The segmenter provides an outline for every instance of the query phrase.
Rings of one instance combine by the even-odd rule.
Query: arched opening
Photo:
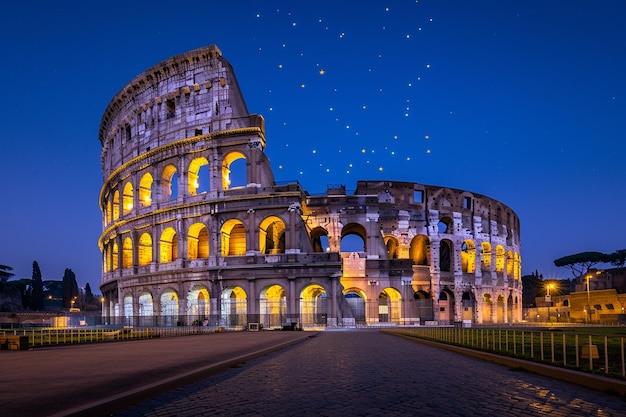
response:
[[[189,228],[187,239],[188,245],[188,252],[187,256],[189,260],[209,258],[209,240],[207,227],[201,223],[194,223]]]
[[[429,293],[425,291],[421,290],[414,293],[414,297],[416,304],[417,313],[421,323],[424,324],[425,321],[430,321],[434,320],[433,308],[433,304],[432,299]]]
[[[439,293],[439,320],[440,324],[450,324],[454,322],[454,315],[455,301],[453,292],[447,289],[445,289]]]
[[[127,182],[124,187],[123,192],[122,206],[123,210],[123,215],[127,215],[132,211],[133,207],[133,187],[131,183]]]
[[[226,155],[222,163],[222,184],[223,190],[227,190],[236,187],[248,185],[247,174],[246,159],[245,155],[240,152],[234,151]]]
[[[127,326],[132,326],[134,323],[133,300],[132,294],[128,294],[124,296],[123,303],[124,324]]]
[[[162,196],[165,201],[171,200],[175,200],[178,196],[178,176],[176,167],[173,165],[168,165],[163,169],[162,176]]]
[[[482,311],[482,322],[485,324],[490,323],[492,322],[491,317],[492,304],[491,295],[489,294],[484,294],[483,296]]]
[[[366,302],[366,298],[365,294],[362,290],[355,288],[351,288],[343,291],[347,309],[342,307],[342,316],[344,320],[344,326],[346,323],[346,319],[358,325],[362,325],[366,323],[366,310],[365,306]]]
[[[349,223],[342,228],[341,237],[340,252],[366,252],[366,236],[367,236],[365,228],[361,225],[357,223]]]
[[[127,237],[123,239],[122,260],[122,268],[131,268],[133,265],[133,243],[131,237]]]
[[[462,320],[469,320],[474,321],[474,316],[475,300],[472,293],[466,291],[462,295]]]
[[[399,241],[397,237],[392,235],[386,235],[384,238],[384,242],[387,249],[387,251],[389,259],[398,259],[399,255]]]
[[[148,292],[142,292],[139,296],[139,326],[153,326],[154,322],[153,318],[154,314],[153,299],[152,295]]]
[[[164,229],[161,235],[159,246],[160,257],[159,262],[162,263],[168,263],[173,261],[178,258],[178,241],[176,232],[174,228],[170,227]]]
[[[152,199],[152,190],[153,178],[150,173],[145,173],[142,177],[139,184],[139,200],[142,207],[147,207],[151,205]]]
[[[449,240],[445,239],[440,241],[439,256],[439,261],[440,271],[445,272],[451,272],[451,264],[452,242]]]
[[[149,264],[153,261],[152,254],[152,239],[149,233],[144,233],[139,237],[138,252],[138,262],[139,266],[144,266]]]
[[[229,328],[241,329],[245,327],[247,320],[247,296],[245,291],[240,286],[223,289],[221,296],[221,314],[220,325]]]
[[[393,288],[388,287],[379,293],[378,302],[378,314],[379,322],[385,322],[400,323],[401,319],[401,296],[400,292]]]
[[[111,248],[112,242],[108,242],[104,244],[103,251],[103,272],[106,272],[104,273],[110,272],[111,268]]]
[[[515,305],[514,306],[514,301],[512,294],[507,297],[506,309],[507,313],[507,323],[511,323],[515,321],[514,309]],[[515,299],[516,302],[518,300],[516,299]]]
[[[481,247],[482,269],[482,271],[490,271],[491,267],[491,244],[488,242],[482,242]]]
[[[261,222],[259,235],[260,251],[263,254],[270,254],[285,253],[285,224],[279,217],[271,216],[266,218]]]
[[[473,241],[467,238],[461,245],[461,264],[463,273],[470,273],[470,274],[475,272],[476,258],[476,254],[475,245]]]
[[[508,252],[507,250],[506,269],[506,273],[508,277],[512,277],[513,276],[514,262],[513,256],[513,252],[509,250]]]
[[[505,250],[503,246],[497,244],[496,249],[496,272],[502,272],[504,271],[505,263]]]
[[[118,268],[119,253],[119,249],[117,243],[113,242],[112,253],[112,261],[111,266],[112,270],[117,270]]]
[[[429,265],[428,255],[430,244],[429,238],[424,235],[416,235],[411,242],[409,251],[409,255],[415,265]]]
[[[448,234],[453,233],[453,227],[452,229],[453,222],[451,218],[449,217],[442,217],[439,221],[437,227],[438,233],[443,234]]]
[[[187,295],[187,307],[189,316],[188,321],[189,323],[198,325],[209,324],[204,321],[208,319],[210,312],[209,293],[206,287],[202,285],[195,285]]]
[[[111,201],[107,199],[106,204],[105,219],[106,225],[110,224],[112,220],[112,208]]]
[[[260,320],[265,329],[280,328],[285,323],[286,313],[286,291],[279,285],[272,285],[262,290],[260,294]]]
[[[115,220],[119,219],[120,213],[119,209],[120,201],[119,192],[120,191],[116,190],[113,195],[113,220]]]
[[[330,249],[328,235],[328,231],[322,227],[318,226],[311,230],[310,237],[314,253],[315,252],[328,252]]]
[[[520,279],[521,271],[521,259],[519,253],[515,252],[513,256],[513,276],[515,280],[519,280]]]
[[[504,323],[505,321],[505,299],[503,295],[499,295],[497,299],[497,313],[496,322],[499,323]]]
[[[221,246],[222,256],[241,256],[246,254],[246,232],[242,222],[236,219],[230,219],[224,223],[221,229]]]
[[[188,195],[195,195],[210,191],[210,185],[209,162],[205,157],[200,157],[193,159],[189,165],[187,176]]]
[[[161,324],[164,326],[174,326],[178,324],[178,304],[179,298],[177,292],[170,288],[165,290],[162,294],[160,298],[161,308]]]
[[[304,327],[325,326],[327,322],[329,304],[328,306],[327,294],[324,288],[317,284],[311,284],[304,288],[301,293],[300,300],[300,325]]]

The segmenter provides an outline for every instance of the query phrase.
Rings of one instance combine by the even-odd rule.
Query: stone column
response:
[[[288,280],[289,289],[288,298],[288,308],[287,315],[293,319],[294,317],[298,317],[298,312],[296,306],[296,292],[295,283],[296,277],[289,277]]]

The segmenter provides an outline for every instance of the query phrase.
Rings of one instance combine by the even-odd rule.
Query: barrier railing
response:
[[[399,328],[386,331],[393,333],[494,353],[588,372],[596,373],[615,378],[626,379],[625,335],[599,334],[599,329],[584,329],[590,332],[574,332],[542,331],[527,329],[475,328],[441,327],[424,327],[422,328]]]

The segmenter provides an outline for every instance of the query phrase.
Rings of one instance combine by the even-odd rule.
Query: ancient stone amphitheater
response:
[[[176,56],[153,66],[133,79],[112,99],[102,118],[99,135],[102,146],[101,162],[104,181],[99,198],[104,226],[99,242],[103,258],[102,293],[105,299],[103,313],[108,321],[138,326],[147,325],[163,326],[198,324],[240,329],[258,325],[269,328],[403,325],[407,324],[506,323],[521,321],[522,301],[519,219],[513,211],[499,201],[467,191],[404,181],[357,181],[355,192],[346,192],[345,184],[328,186],[325,196],[309,195],[299,183],[277,183],[267,157],[263,116],[249,114],[232,67],[214,44]]]

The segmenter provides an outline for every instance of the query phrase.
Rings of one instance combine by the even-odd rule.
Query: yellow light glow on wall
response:
[[[482,248],[482,260],[483,266],[485,270],[489,270],[491,266],[491,244],[488,242],[482,242],[481,246]]]
[[[499,272],[503,272],[505,267],[505,250],[503,246],[497,244],[496,249],[496,271]]]
[[[113,220],[115,220],[119,219],[120,215],[119,207],[120,201],[119,192],[120,191],[116,190],[113,195]]]
[[[151,199],[153,179],[152,174],[147,173],[142,176],[140,181],[139,188],[139,199],[142,206],[145,207],[150,206],[152,199]]]
[[[133,265],[133,245],[131,237],[126,237],[123,242],[122,257],[122,268],[131,268]]]
[[[131,212],[133,208],[133,188],[131,183],[127,182],[124,187],[123,196],[122,207],[123,205],[123,214],[125,215]]]
[[[152,261],[152,237],[147,233],[145,233],[140,236],[138,248],[138,265],[143,266],[150,264]]]
[[[428,260],[427,256],[428,252],[428,248],[430,244],[429,238],[424,235],[417,235],[411,241],[409,253],[410,257],[416,265],[428,265]]]

